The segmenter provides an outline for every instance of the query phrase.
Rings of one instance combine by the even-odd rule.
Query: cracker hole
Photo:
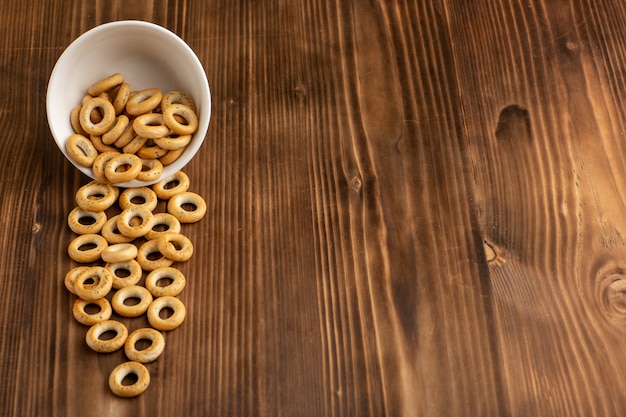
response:
[[[174,280],[170,278],[166,277],[165,278],[161,278],[156,281],[156,286],[159,287],[163,287],[161,288],[167,287],[173,284]]]
[[[158,315],[161,319],[166,320],[173,316],[174,312],[174,310],[173,309],[169,307],[164,307],[166,308],[161,309]]]
[[[134,345],[135,350],[140,351],[147,349],[151,347],[153,343],[152,340],[148,339],[140,339],[136,341],[135,346]]]
[[[181,206],[182,209],[189,212],[193,212],[197,210],[197,206],[195,204],[191,203],[183,203]]]
[[[131,386],[137,383],[139,379],[137,375],[133,372],[131,372],[124,376],[124,377],[121,382],[121,385],[126,386]]]
[[[94,315],[100,313],[102,310],[100,306],[96,304],[92,303],[89,303],[85,305],[83,309],[86,314],[90,315]]]
[[[124,298],[123,304],[130,307],[130,306],[134,306],[138,305],[141,301],[141,299],[137,297],[129,297],[125,299]]]
[[[104,332],[97,338],[102,341],[106,341],[114,339],[117,335],[117,332],[113,330],[108,330]]]

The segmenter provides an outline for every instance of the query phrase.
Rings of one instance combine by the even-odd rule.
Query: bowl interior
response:
[[[83,34],[68,46],[55,65],[49,81],[46,101],[48,121],[53,136],[61,151],[80,171],[93,178],[91,169],[79,166],[70,159],[65,149],[65,141],[73,132],[69,119],[72,108],[80,103],[90,85],[115,73],[122,73],[133,91],[157,86],[165,93],[172,90],[179,90],[191,96],[196,104],[199,121],[198,129],[183,154],[173,163],[164,167],[162,179],[173,174],[184,167],[196,153],[202,144],[208,128],[211,111],[211,100],[209,87],[205,72],[198,58],[188,45],[172,32],[155,24],[136,21],[122,21],[101,25]],[[149,186],[150,182],[134,181],[117,185],[123,187]]]

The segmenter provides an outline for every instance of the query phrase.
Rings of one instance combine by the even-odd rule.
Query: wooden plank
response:
[[[512,415],[623,415],[626,408],[625,383],[621,370],[624,366],[623,269],[623,157],[623,75],[623,5],[618,2],[602,5],[585,1],[565,2],[478,2],[462,5],[449,2],[450,25],[457,58],[457,69],[478,208],[482,233],[492,255],[489,272],[506,383]]]

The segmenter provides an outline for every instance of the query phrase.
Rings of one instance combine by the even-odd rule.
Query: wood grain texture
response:
[[[623,346],[626,342],[624,179],[625,10],[620,1],[458,1],[409,2],[388,0],[244,1],[151,1],[5,0],[0,17],[0,213],[0,243],[4,252],[0,273],[0,416],[42,416],[622,416],[626,410]],[[110,371],[124,359],[123,353],[95,354],[84,343],[86,329],[71,318],[72,297],[63,286],[63,276],[73,265],[65,252],[72,235],[65,222],[78,187],[87,182],[57,151],[45,120],[45,92],[49,74],[64,48],[81,33],[102,23],[124,19],[153,21],[177,33],[194,49],[206,69],[214,102],[209,132],[199,155],[185,168],[193,189],[207,199],[208,214],[200,223],[184,228],[196,248],[192,260],[179,266],[189,280],[181,296],[189,316],[182,327],[166,334],[165,354],[149,366],[153,384],[137,399],[116,398],[105,385]],[[147,321],[127,321],[133,329]]]

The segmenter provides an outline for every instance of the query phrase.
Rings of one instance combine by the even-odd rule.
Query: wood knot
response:
[[[299,83],[298,83],[294,89],[295,96],[300,100],[304,100],[307,94],[307,90],[305,86],[303,84]]]
[[[497,247],[494,243],[484,240],[483,243],[485,258],[488,264],[493,267],[497,267],[501,266],[507,262],[504,256],[504,249]]]
[[[607,318],[614,323],[626,326],[626,275],[620,271],[611,273],[604,276],[599,282],[598,296],[601,309]]]
[[[351,181],[351,185],[352,187],[357,193],[360,192],[362,185],[362,181],[358,176],[354,176]]]

